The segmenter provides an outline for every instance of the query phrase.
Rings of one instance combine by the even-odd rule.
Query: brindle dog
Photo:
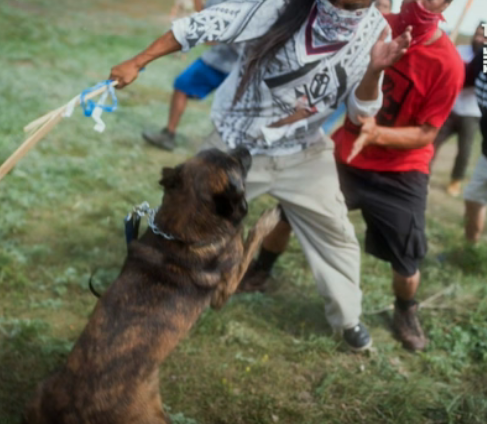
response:
[[[163,410],[159,392],[159,366],[187,333],[207,306],[220,308],[235,291],[261,241],[273,228],[280,218],[276,210],[267,211],[256,223],[244,243],[242,221],[248,212],[245,197],[245,178],[252,161],[248,151],[240,149],[227,153],[214,149],[204,151],[185,163],[173,169],[164,168],[161,183],[165,190],[163,202],[154,220],[158,229],[173,236],[175,240],[169,240],[148,229],[141,239],[130,244],[129,252],[120,275],[99,300],[89,321],[62,369],[41,383],[24,416],[24,422],[28,424],[161,424],[170,422]]]

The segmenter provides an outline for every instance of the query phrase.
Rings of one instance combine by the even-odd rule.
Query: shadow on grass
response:
[[[70,341],[50,337],[50,329],[48,324],[41,320],[0,319],[0,365],[0,415],[2,424],[18,424],[26,403],[32,395],[37,384],[41,381],[57,367],[61,365],[73,345]]]
[[[235,296],[233,303],[244,305],[249,310],[251,314],[277,329],[294,337],[302,338],[306,338],[312,335],[327,336],[332,336],[332,331],[326,321],[324,313],[323,301],[318,295],[314,296],[305,292],[298,295],[292,288],[285,287],[281,287],[274,291],[264,294],[260,293],[248,294],[242,294]],[[284,281],[282,284],[287,285]]]

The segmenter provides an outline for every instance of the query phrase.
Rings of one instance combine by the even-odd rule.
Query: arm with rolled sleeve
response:
[[[200,44],[211,43],[220,43],[231,44],[249,41],[260,37],[265,34],[277,19],[281,9],[285,4],[284,0],[265,1],[261,0],[252,1],[240,0],[229,0],[208,8],[199,13],[175,21],[172,26],[172,32],[184,52]]]
[[[281,8],[286,5],[285,0],[229,0],[223,3],[213,6],[183,19],[177,20],[173,23],[172,29],[156,40],[146,49],[132,58],[112,68],[110,79],[117,81],[117,88],[122,88],[131,83],[136,79],[140,70],[153,61],[161,57],[180,50],[186,51],[197,45],[207,43],[226,43],[231,44],[249,41],[264,35],[277,19]]]
[[[355,87],[351,91],[350,95],[348,96],[347,103],[348,117],[356,126],[361,124],[360,118],[375,117],[381,108],[383,103],[383,94],[381,89],[384,76],[382,72],[377,82],[373,82],[376,88],[372,87],[375,93],[371,95],[369,100],[358,99],[357,92],[361,83],[357,83]]]
[[[361,81],[354,86],[349,95],[347,101],[348,116],[355,125],[361,125],[361,119],[375,117],[381,108],[383,101],[382,85],[384,77],[384,65],[380,66],[380,61],[384,59],[379,55],[373,53],[374,49],[378,49],[381,46],[391,45],[392,39],[387,28],[378,40],[371,53],[371,58],[368,66]],[[405,34],[398,38],[399,42],[407,42],[407,40],[399,40]],[[375,62],[379,62],[378,66]]]

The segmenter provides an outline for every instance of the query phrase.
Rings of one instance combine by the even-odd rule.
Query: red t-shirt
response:
[[[455,101],[463,86],[465,75],[464,65],[455,47],[445,33],[431,45],[418,45],[413,47],[394,65],[386,70],[382,89],[384,96],[383,105],[376,118],[379,125],[390,127],[408,127],[426,124],[439,128],[443,125],[450,113]],[[434,153],[434,148],[432,144],[422,148],[403,150],[373,146],[367,146],[349,165],[361,169],[388,172],[418,171],[428,174],[430,162]],[[346,163],[356,139],[360,132],[360,127],[356,126],[347,118],[343,127],[337,130],[332,137],[336,144],[336,157],[339,162]],[[390,14],[385,17],[392,28],[397,15]]]

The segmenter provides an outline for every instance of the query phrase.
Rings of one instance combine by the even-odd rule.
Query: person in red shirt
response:
[[[385,72],[383,87],[384,100],[382,109],[375,118],[362,119],[359,126],[347,119],[344,125],[333,136],[336,146],[336,156],[342,190],[350,210],[360,209],[367,225],[366,236],[366,251],[376,257],[391,263],[393,275],[393,289],[396,297],[393,324],[396,334],[406,348],[413,350],[423,350],[428,343],[417,317],[417,304],[415,297],[420,281],[419,265],[427,250],[425,230],[425,215],[429,178],[429,167],[434,154],[433,143],[439,130],[446,120],[463,85],[465,71],[463,63],[452,42],[438,27],[442,12],[450,2],[446,0],[404,0],[400,13],[386,16],[394,34],[400,33],[408,25],[413,25],[413,42],[406,55]]]
[[[391,13],[392,5],[392,0],[376,0],[375,3],[375,5],[383,15]]]
[[[395,332],[406,348],[413,350],[423,350],[428,343],[417,317],[417,304],[415,297],[420,281],[419,265],[427,250],[425,231],[425,215],[429,178],[429,167],[434,151],[433,143],[439,130],[449,115],[464,82],[464,65],[452,42],[438,26],[444,11],[453,0],[404,0],[399,14],[386,14],[394,38],[411,25],[413,40],[407,53],[390,68],[386,70],[382,88],[384,96],[383,106],[376,117],[354,122],[347,118],[345,124],[332,137],[336,144],[336,157],[341,186],[348,208],[361,210],[367,225],[366,236],[366,252],[392,264],[393,288],[396,298],[393,322]],[[289,237],[285,222],[281,222],[274,232],[265,240],[258,258],[242,283],[242,291],[263,291],[273,265],[280,253],[285,250]]]

